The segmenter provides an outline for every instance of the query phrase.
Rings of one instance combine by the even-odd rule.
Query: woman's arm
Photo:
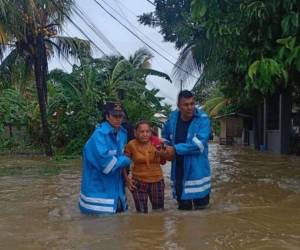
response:
[[[126,168],[122,169],[122,172],[125,182],[126,185],[129,190],[132,191],[135,189],[136,189],[135,183],[133,179],[129,176],[126,169],[124,169]]]
[[[125,182],[126,185],[129,190],[132,191],[136,188],[134,181],[128,174],[127,168],[123,168],[125,169],[122,169],[122,172]],[[127,146],[125,148],[124,153],[127,157],[132,158],[131,148],[129,144],[127,144]],[[130,169],[130,166],[129,167]]]

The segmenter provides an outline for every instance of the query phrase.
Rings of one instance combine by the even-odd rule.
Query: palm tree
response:
[[[132,65],[135,68],[139,69],[144,68],[142,69],[147,69],[151,68],[151,60],[153,57],[152,53],[148,50],[145,48],[139,48],[132,56],[131,54],[128,60]]]
[[[145,91],[146,82],[146,78],[151,75],[152,76],[162,77],[170,81],[171,81],[170,77],[166,74],[157,70],[151,69],[150,59],[154,56],[147,50],[145,49],[140,49],[127,59],[123,57],[111,56],[106,56],[98,59],[86,58],[83,59],[80,66],[74,66],[72,74],[78,78],[79,76],[81,82],[85,82],[89,81],[93,78],[94,83],[100,88],[103,94],[103,102],[113,99],[124,99],[125,96],[135,98],[140,95]]]
[[[140,48],[132,55],[127,60],[123,58],[119,58],[119,60],[111,72],[111,76],[109,79],[109,84],[117,87],[117,91],[119,99],[124,99],[125,92],[127,92],[127,95],[131,93],[133,98],[139,95],[139,91],[143,91],[141,93],[145,90],[146,82],[146,78],[149,76],[155,76],[164,78],[171,82],[170,77],[166,74],[162,72],[157,70],[151,69],[151,60],[153,56],[151,52],[145,48]],[[154,96],[155,94],[148,92],[148,99],[151,95]],[[158,98],[151,98],[155,101]],[[133,90],[130,92],[128,92],[129,89]]]
[[[127,60],[125,58],[117,56],[108,56],[96,59],[90,58],[82,58],[80,66],[74,65],[73,70],[70,74],[59,70],[54,70],[49,73],[49,112],[54,115],[50,121],[54,128],[53,139],[54,144],[59,148],[63,148],[68,149],[70,144],[82,146],[83,142],[94,128],[94,126],[101,116],[101,111],[104,103],[108,101],[119,99],[120,95],[123,95],[123,102],[131,121],[135,122],[142,117],[146,119],[154,118],[154,114],[163,110],[160,103],[162,99],[156,96],[158,90],[154,89],[150,90],[146,88],[146,76],[153,75],[171,80],[168,76],[162,72],[150,69],[149,59],[151,55],[148,51],[140,49]]]
[[[216,96],[218,97],[213,97],[208,100],[204,103],[203,108],[209,115],[209,116],[213,117],[218,115],[229,103],[230,105],[230,100],[222,96]]]
[[[53,55],[55,51],[61,56],[68,58],[70,56],[76,57],[89,55],[90,51],[90,44],[86,41],[76,38],[57,36],[57,33],[62,30],[62,26],[66,17],[71,11],[72,6],[75,1],[71,0],[0,0],[0,58],[3,58],[5,53],[9,50],[9,54],[6,59],[12,60],[20,57],[24,59],[29,70],[33,70],[35,78],[37,92],[43,133],[43,140],[45,148],[45,152],[48,156],[52,156],[52,151],[50,139],[50,133],[47,120],[47,86],[48,58]]]

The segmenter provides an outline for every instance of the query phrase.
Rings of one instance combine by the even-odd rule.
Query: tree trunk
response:
[[[11,139],[13,136],[12,129],[12,125],[10,124],[8,124],[10,137]]]
[[[263,104],[259,103],[256,108],[256,114],[254,120],[254,130],[255,135],[254,139],[255,143],[255,149],[260,150],[260,147],[263,143],[263,108]]]
[[[282,108],[280,124],[281,122],[281,152],[282,154],[286,154],[290,153],[290,147],[289,149],[291,138],[291,132],[292,126],[291,122],[292,108],[292,99],[291,90],[288,88],[282,92],[282,98],[281,96],[282,104],[281,102]]]
[[[48,127],[47,116],[47,81],[46,83],[47,67],[44,65],[47,65],[46,49],[43,37],[41,34],[37,37],[36,44],[36,52],[34,56],[34,68],[36,81],[36,85],[38,97],[39,106],[41,118],[41,122],[43,131],[43,143],[45,148],[45,152],[48,157],[53,155],[50,138],[50,132]]]

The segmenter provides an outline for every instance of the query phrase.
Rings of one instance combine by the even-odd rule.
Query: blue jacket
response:
[[[162,137],[170,141],[170,144],[174,146],[177,155],[184,155],[184,173],[182,185],[183,189],[180,199],[186,200],[202,198],[211,192],[211,173],[208,158],[208,140],[211,132],[209,116],[201,110],[195,108],[194,117],[189,127],[187,136],[186,143],[181,143],[175,144],[176,125],[179,112],[178,110],[171,113],[162,131]],[[171,179],[173,186],[173,195],[176,199],[175,182],[176,160],[175,158],[172,162],[171,175]]]
[[[128,166],[130,163],[130,159],[126,156],[123,153],[127,140],[127,131],[123,128],[119,129],[116,135],[114,133],[114,128],[107,122],[102,122],[104,123],[98,124],[94,132],[85,145],[83,151],[83,163],[80,199],[79,200],[79,207],[83,213],[93,213],[97,214],[106,213],[115,213],[118,205],[118,199],[122,202],[123,207],[126,211],[127,207],[123,177],[121,173],[121,168]]]

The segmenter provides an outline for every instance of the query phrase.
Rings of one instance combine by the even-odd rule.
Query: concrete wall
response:
[[[249,130],[249,146],[250,146],[254,148],[255,146],[254,134],[254,130]]]
[[[226,119],[221,119],[220,122],[220,129],[221,127],[220,131],[221,129],[220,134],[220,138],[226,138]]]
[[[267,147],[268,151],[272,151],[271,152],[280,154],[281,150],[280,134],[280,130],[268,130],[266,131],[267,135]]]
[[[237,118],[229,118],[227,119],[226,136],[235,137],[241,137],[242,135],[243,123],[243,119],[239,117]]]

